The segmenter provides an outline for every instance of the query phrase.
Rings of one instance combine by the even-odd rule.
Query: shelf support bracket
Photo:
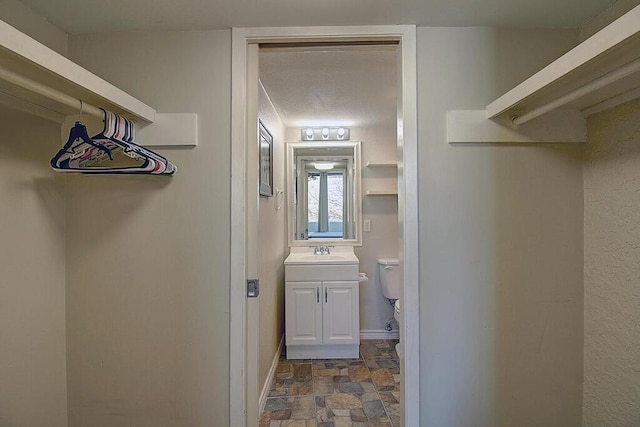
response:
[[[487,118],[485,110],[453,110],[447,112],[447,143],[452,144],[502,144],[507,143],[524,144],[547,143],[586,143],[586,121],[580,111],[574,110],[554,110],[536,120],[514,128],[511,124],[509,119],[497,119],[491,120]]]

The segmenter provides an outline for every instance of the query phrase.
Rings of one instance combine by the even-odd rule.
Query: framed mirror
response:
[[[361,177],[360,142],[353,141],[343,142],[334,141],[324,142],[295,142],[287,143],[287,162],[288,228],[289,246],[344,245],[358,246],[362,245],[361,214]]]

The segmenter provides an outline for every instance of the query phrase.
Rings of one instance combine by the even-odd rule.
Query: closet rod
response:
[[[578,88],[548,103],[512,119],[513,125],[517,126],[548,112],[591,93],[630,75],[640,70],[640,59],[636,59],[613,71],[589,82]]]
[[[103,110],[83,102],[79,99],[66,94],[25,77],[5,68],[0,65],[0,78],[25,89],[58,102],[62,104],[96,117],[103,118]]]

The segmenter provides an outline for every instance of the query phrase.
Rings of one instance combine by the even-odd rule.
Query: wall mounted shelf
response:
[[[98,106],[135,120],[150,123],[154,121],[156,110],[95,75],[4,22],[0,20],[0,63],[6,70],[90,104]],[[73,108],[21,88],[4,80],[0,86],[1,91],[11,97],[24,100],[26,104],[35,104],[35,108],[42,107],[61,117],[78,113],[78,108]]]
[[[375,190],[368,190],[366,193],[367,196],[396,196],[398,195],[397,191],[376,190]]]
[[[382,162],[370,161],[366,163],[366,167],[369,168],[397,168],[397,162]]]
[[[383,189],[373,190],[375,189],[369,190],[364,195],[371,196],[397,196],[397,178],[396,174],[398,165],[397,162],[381,161],[369,161],[365,164],[367,168],[375,169],[374,175],[381,174],[386,176],[383,179],[387,182],[377,183],[374,187],[392,189],[390,190]]]
[[[478,110],[473,112],[449,111],[448,116],[448,143],[478,142],[582,142],[586,140],[586,122],[575,117],[568,123],[559,118],[568,111],[579,112],[584,117],[640,97],[640,5],[636,7],[595,34],[517,86],[486,106],[485,110]],[[483,134],[482,138],[478,138],[478,128]],[[483,112],[486,120],[482,120],[479,111]],[[549,122],[555,122],[550,129]]]
[[[78,116],[82,100],[84,112],[91,115],[101,117],[101,111],[97,107],[106,109],[131,120],[141,127],[157,122],[159,124],[140,129],[140,145],[150,145],[193,146],[197,145],[197,115],[192,113],[157,113],[155,109],[149,106],[11,26],[0,19],[0,103],[19,110],[59,123],[64,123],[68,116]],[[179,138],[174,138],[179,129]]]

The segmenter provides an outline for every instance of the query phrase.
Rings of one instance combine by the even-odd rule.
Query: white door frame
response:
[[[401,56],[401,102],[398,113],[398,208],[400,236],[400,259],[404,274],[403,300],[400,337],[404,350],[404,357],[401,366],[401,397],[404,408],[401,417],[405,426],[420,426],[419,347],[419,282],[417,124],[416,31],[415,26],[359,26],[348,27],[232,28],[232,100],[231,141],[232,145],[231,214],[230,351],[230,387],[229,391],[230,407],[230,425],[237,427],[247,427],[247,378],[246,329],[247,301],[245,296],[246,270],[248,263],[246,242],[248,221],[252,213],[247,213],[247,203],[245,189],[247,179],[246,160],[248,144],[258,144],[247,133],[248,116],[247,111],[247,68],[248,46],[255,43],[346,41],[399,41]]]

